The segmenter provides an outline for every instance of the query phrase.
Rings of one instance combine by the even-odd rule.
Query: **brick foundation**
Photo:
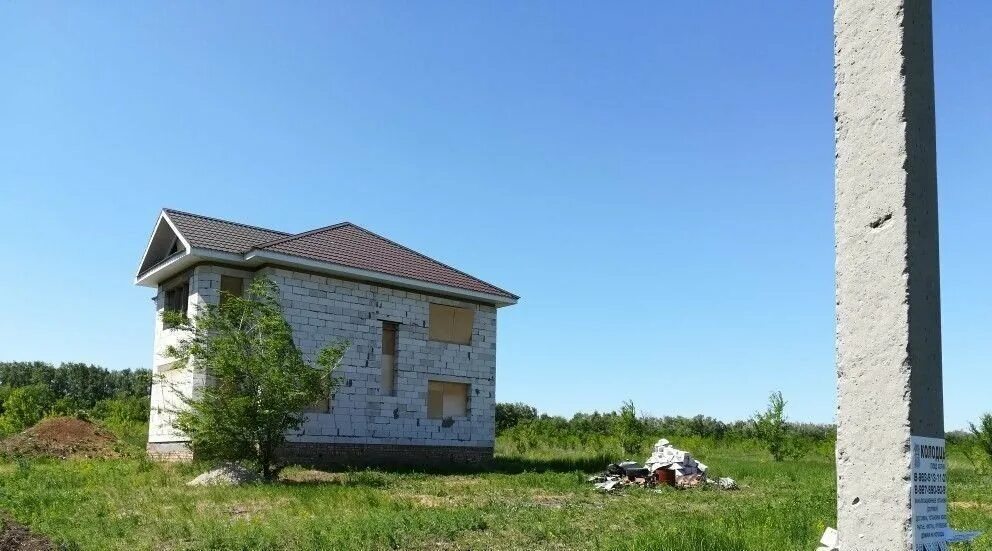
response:
[[[193,453],[185,442],[177,442],[155,443],[149,442],[146,447],[148,457],[153,460],[167,462],[176,462],[191,461],[193,458]]]
[[[280,452],[280,459],[288,464],[293,464],[323,468],[379,466],[445,468],[483,467],[493,459],[493,447],[366,444],[319,443],[288,442]]]
[[[469,467],[485,467],[493,458],[493,447],[487,447],[367,444],[316,443],[287,442],[278,454],[280,461],[287,464],[323,468],[362,467],[370,466],[454,469]],[[148,443],[146,449],[149,458],[156,461],[171,462],[184,462],[193,460],[193,454],[186,443],[180,442],[165,443]]]

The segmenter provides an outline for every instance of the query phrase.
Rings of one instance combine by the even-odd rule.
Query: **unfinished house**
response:
[[[152,393],[148,453],[156,459],[190,459],[186,437],[171,427],[171,414],[180,406],[176,392],[191,393],[207,382],[201,372],[174,364],[163,352],[181,335],[161,320],[164,310],[192,311],[204,304],[217,303],[224,293],[240,294],[252,277],[263,274],[279,285],[281,304],[297,345],[309,362],[323,346],[343,339],[350,344],[337,375],[341,382],[331,395],[310,410],[302,427],[291,435],[283,454],[288,462],[315,465],[416,464],[481,462],[492,457],[495,425],[496,318],[498,308],[517,303],[515,295],[348,222],[296,234],[291,234],[168,209],[160,213],[138,270],[135,284],[155,288],[154,384]]]

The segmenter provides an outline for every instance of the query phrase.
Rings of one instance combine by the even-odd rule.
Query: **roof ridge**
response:
[[[294,234],[287,232],[272,229],[223,219],[170,208],[162,208],[163,212],[179,214],[229,224],[274,233],[281,234],[288,237],[292,237]]]
[[[251,246],[254,249],[260,249],[279,244],[284,242],[330,230],[349,225],[355,225],[346,221],[295,234],[287,234],[286,236]]]
[[[518,296],[508,291],[447,264],[394,241],[390,239],[358,225],[348,222],[343,223],[351,225],[358,229],[383,240],[391,244],[429,261],[434,262],[457,273],[482,284],[493,288],[503,293],[508,296],[519,298]]]

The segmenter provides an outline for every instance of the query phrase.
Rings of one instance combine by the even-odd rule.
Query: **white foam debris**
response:
[[[689,452],[673,447],[669,440],[662,438],[654,445],[652,453],[643,465],[628,459],[617,463],[610,463],[604,472],[588,478],[588,482],[593,483],[597,489],[607,492],[629,485],[636,485],[644,487],[653,487],[660,484],[672,486],[683,489],[701,487],[711,483],[720,489],[733,490],[739,487],[732,478],[721,478],[716,481],[707,480],[708,467],[694,459]]]
[[[839,551],[839,539],[837,530],[828,526],[825,531],[815,551]],[[979,536],[982,532],[958,532],[948,527],[945,532],[945,540],[949,543],[969,542]]]
[[[717,485],[722,489],[727,490],[734,490],[738,489],[738,485],[734,479],[729,477],[723,477],[716,480],[715,483]]]
[[[622,483],[622,480],[619,478],[607,480],[593,485],[598,489],[607,492],[611,492],[618,486]]]
[[[833,528],[827,527],[820,541],[820,544],[815,551],[838,551],[838,532]]]
[[[673,447],[667,439],[662,438],[655,444],[652,455],[645,461],[645,466],[652,474],[661,468],[675,471],[677,477],[683,477],[697,475],[701,475],[704,480],[708,467],[696,461],[690,453]]]

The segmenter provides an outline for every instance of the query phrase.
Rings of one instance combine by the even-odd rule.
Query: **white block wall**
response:
[[[291,441],[323,443],[449,445],[490,447],[494,445],[495,406],[496,307],[363,283],[269,267],[259,271],[278,284],[284,313],[293,330],[294,339],[308,362],[312,362],[321,348],[339,340],[350,343],[337,374],[340,383],[332,395],[330,413],[311,413],[299,431],[289,436]],[[471,345],[461,345],[428,340],[428,314],[430,302],[469,308],[475,311]],[[427,392],[429,379],[469,384],[468,413],[449,422],[427,418]],[[252,274],[215,266],[199,266],[192,271],[191,308],[197,303],[218,301],[221,274],[249,278]],[[380,388],[382,321],[398,323],[395,396],[384,396]],[[156,405],[164,401],[155,394],[164,394],[157,383],[153,389],[150,442],[177,442],[177,436],[167,427],[167,415],[156,413]],[[175,331],[162,329],[160,316],[156,323],[156,355]],[[202,378],[188,373],[189,388],[204,384]],[[160,293],[159,312],[165,295]]]
[[[205,383],[205,376],[188,368],[178,367],[174,361],[165,355],[168,346],[177,344],[182,335],[181,331],[165,328],[162,319],[165,306],[165,290],[180,282],[184,278],[189,280],[190,288],[188,312],[192,316],[199,306],[209,303],[216,303],[219,299],[220,276],[224,274],[248,279],[253,276],[253,272],[217,267],[196,267],[189,272],[164,283],[155,298],[155,332],[152,368],[153,379],[149,425],[149,443],[181,442],[188,440],[185,436],[172,428],[173,412],[181,407],[180,394],[189,396]]]

